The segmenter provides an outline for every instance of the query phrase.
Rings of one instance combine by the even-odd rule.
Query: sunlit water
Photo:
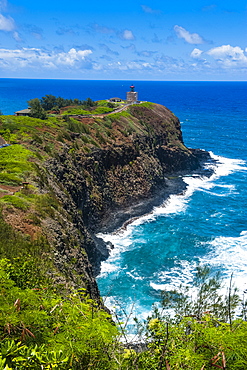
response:
[[[116,234],[100,235],[104,240],[113,242],[114,247],[108,260],[102,263],[102,270],[97,282],[108,307],[117,310],[122,317],[121,310],[130,311],[139,318],[144,318],[149,314],[153,304],[159,302],[162,290],[174,289],[181,284],[192,284],[197,264],[209,264],[213,271],[220,271],[227,286],[232,272],[235,285],[242,291],[247,289],[247,223],[246,219],[247,189],[246,181],[247,169],[247,130],[246,83],[244,96],[237,85],[227,86],[226,92],[221,84],[216,84],[209,89],[207,84],[199,84],[194,87],[195,91],[189,85],[189,92],[179,99],[180,103],[172,101],[169,107],[181,118],[185,144],[191,147],[209,150],[216,163],[208,164],[213,170],[211,177],[188,176],[184,177],[188,190],[182,195],[171,195],[162,206],[154,208],[150,214],[139,218],[129,225],[126,230],[119,230]],[[230,98],[235,96],[236,102]],[[230,94],[231,88],[235,91]]]
[[[0,109],[7,114],[26,107],[26,100],[48,94],[70,98],[86,99],[88,96],[95,100],[117,96],[124,98],[130,84],[134,83],[139,94],[139,99],[151,101],[165,105],[175,113],[181,120],[184,142],[189,147],[204,149],[211,152],[212,158],[216,160],[215,164],[206,164],[215,170],[210,177],[189,176],[183,177],[188,189],[181,195],[171,195],[162,206],[154,208],[152,212],[136,220],[125,229],[113,234],[101,235],[105,240],[113,243],[114,247],[108,260],[102,263],[101,273],[98,279],[98,285],[107,305],[112,309],[123,308],[127,313],[131,311],[139,318],[146,317],[154,303],[160,301],[161,290],[174,288],[181,284],[192,284],[197,264],[209,264],[214,271],[221,271],[227,285],[232,273],[235,284],[242,291],[247,289],[247,224],[246,217],[247,193],[247,82],[187,82],[79,81],[19,80],[0,79]]]

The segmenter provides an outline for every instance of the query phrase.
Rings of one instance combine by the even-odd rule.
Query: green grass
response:
[[[21,128],[26,128],[26,131],[33,131],[30,129],[37,127],[41,127],[44,125],[44,121],[40,120],[40,119],[28,117],[20,116],[4,116],[2,119],[2,124],[1,129],[5,130],[9,129],[11,133],[17,130],[21,130]]]
[[[0,183],[7,185],[11,185],[15,186],[20,185],[22,181],[21,177],[14,175],[10,173],[0,173]]]
[[[110,112],[114,111],[112,110],[114,109],[104,106],[99,106],[97,107],[91,111],[86,110],[78,108],[72,108],[67,110],[63,112],[63,115],[67,115],[71,114],[76,115],[87,115],[102,114]]]
[[[110,116],[106,116],[108,117],[104,117],[104,119],[102,121],[103,125],[110,129],[112,129],[112,122],[110,118]]]
[[[111,121],[112,122],[120,120],[123,116],[124,117],[130,120],[132,120],[132,118],[131,114],[126,111],[121,111],[123,112],[114,113],[108,116],[108,117]]]
[[[63,112],[63,115],[71,115],[69,114],[76,115],[89,115],[93,113],[91,111],[83,110],[85,109],[76,108],[72,108],[70,109],[69,109]]]
[[[97,107],[93,112],[93,114],[103,114],[108,113],[113,111],[113,109],[108,107]]]
[[[0,150],[0,183],[4,183],[10,185],[18,185],[24,180],[25,176],[29,172],[33,170],[33,164],[27,160],[35,155],[32,152],[20,145],[16,144],[8,147],[2,148]]]
[[[68,130],[73,132],[78,133],[90,134],[90,130],[88,126],[88,125],[85,124],[81,122],[79,122],[73,118],[69,118],[68,121],[67,126]]]
[[[17,208],[25,211],[29,209],[30,203],[23,199],[15,195],[6,195],[0,199],[0,203],[12,206],[15,208]]]
[[[152,109],[155,104],[151,102],[143,102],[145,103],[140,103],[138,106],[144,107]]]
[[[108,102],[107,100],[98,100],[97,102],[97,106],[107,106]]]
[[[0,120],[0,135],[9,143],[14,144],[20,142],[27,142],[33,139],[35,140],[39,135],[40,139],[36,141],[42,141],[43,131],[49,129],[57,129],[65,125],[61,118],[57,117],[49,117],[46,121],[35,118],[18,116],[2,116]]]

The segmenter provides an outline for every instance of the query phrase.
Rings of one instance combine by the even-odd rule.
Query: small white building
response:
[[[21,111],[16,111],[15,114],[17,116],[30,116],[30,114],[31,108],[26,108],[28,109],[19,110]]]
[[[122,99],[117,97],[112,97],[114,98],[110,98],[109,101],[110,102],[122,102]]]

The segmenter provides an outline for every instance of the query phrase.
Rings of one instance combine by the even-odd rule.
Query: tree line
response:
[[[85,99],[87,100],[71,99],[66,99],[61,97],[57,97],[53,95],[46,95],[40,99],[39,98],[35,98],[28,101],[28,104],[31,109],[30,112],[30,116],[35,118],[46,119],[47,117],[47,113],[48,111],[52,111],[59,112],[61,108],[69,106],[79,106],[83,109],[88,109],[92,108],[98,104],[90,98]]]

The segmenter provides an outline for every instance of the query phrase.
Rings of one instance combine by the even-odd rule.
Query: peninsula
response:
[[[161,368],[164,358],[159,336],[157,351],[152,352],[152,347],[140,355],[131,349],[126,350],[118,340],[119,333],[101,299],[95,278],[99,272],[101,261],[108,258],[112,245],[108,245],[96,235],[100,232],[114,230],[133,218],[149,211],[172,193],[180,193],[186,188],[181,176],[193,173],[206,174],[202,164],[211,159],[207,152],[197,149],[189,149],[184,145],[179,120],[170,110],[161,105],[148,102],[124,102],[117,98],[106,101],[70,101],[50,96],[30,101],[30,110],[11,116],[0,116],[0,206],[1,210],[0,225],[0,301],[1,313],[0,318],[2,354],[0,358],[5,369],[12,368],[24,369],[29,368],[90,369],[126,369],[138,362],[155,360],[155,369]],[[150,335],[159,335],[161,327],[166,336],[168,326],[154,318],[147,324]],[[223,311],[229,309],[229,303],[222,302]],[[168,367],[173,358],[172,354],[166,361]],[[178,336],[178,344],[187,343]],[[170,330],[177,330],[176,326],[170,325]],[[223,349],[220,341],[217,348]]]
[[[1,148],[0,201],[2,212],[2,220],[11,230],[11,234],[18,234],[18,238],[30,241],[29,254],[35,253],[32,249],[34,244],[36,259],[45,265],[44,254],[49,256],[49,265],[42,268],[58,283],[79,288],[84,287],[92,298],[99,299],[99,294],[94,277],[100,271],[100,262],[108,257],[110,251],[103,241],[98,239],[95,234],[103,230],[114,230],[130,218],[148,211],[155,204],[170,193],[181,191],[182,179],[178,177],[178,173],[199,169],[201,164],[208,156],[206,152],[186,148],[183,142],[179,121],[170,110],[163,106],[149,102],[128,105],[119,110],[119,103],[107,103],[103,101],[95,103],[88,99],[91,110],[83,115],[80,107],[66,107],[42,119],[25,116],[0,116],[0,135],[11,145]],[[2,256],[11,259],[27,252],[19,248],[11,240],[12,246],[1,249]],[[5,238],[10,243],[9,234],[2,236],[2,242]]]

